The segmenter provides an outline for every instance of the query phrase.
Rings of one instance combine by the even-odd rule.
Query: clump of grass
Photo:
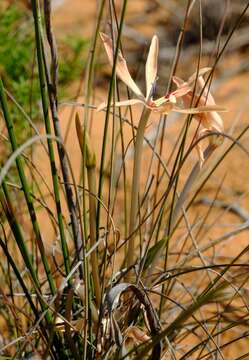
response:
[[[177,69],[181,62],[181,48],[188,21],[194,2],[188,1],[168,84],[161,96],[156,96],[159,46],[159,36],[153,35],[145,67],[146,95],[140,89],[140,83],[133,81],[121,44],[125,45],[123,33],[127,4],[125,0],[118,13],[114,3],[101,1],[85,71],[85,103],[69,102],[67,104],[84,108],[83,120],[77,112],[75,125],[82,161],[79,181],[62,135],[60,113],[58,107],[61,86],[77,77],[79,72],[69,67],[78,66],[83,43],[72,46],[72,55],[65,59],[66,68],[60,67],[60,58],[53,29],[50,0],[45,0],[42,9],[38,0],[32,0],[32,25],[34,30],[27,46],[35,48],[36,99],[41,102],[45,134],[38,133],[27,140],[23,139],[15,122],[16,113],[6,95],[8,89],[12,97],[18,98],[26,86],[12,70],[13,64],[1,63],[0,102],[6,137],[6,145],[11,147],[11,155],[0,169],[0,204],[2,212],[0,238],[1,255],[0,268],[1,323],[0,356],[7,358],[24,358],[28,356],[55,359],[134,359],[149,358],[154,359],[227,358],[228,350],[248,337],[248,266],[246,261],[249,245],[230,256],[219,252],[225,241],[248,229],[247,213],[233,206],[233,211],[243,215],[244,223],[218,236],[215,232],[215,225],[224,214],[215,219],[217,199],[223,188],[223,179],[213,193],[210,207],[196,215],[193,204],[212,175],[236,146],[248,156],[248,150],[241,142],[249,127],[245,126],[236,137],[226,133],[223,126],[224,107],[216,104],[210,90],[217,65],[234,31],[241,21],[249,5],[245,5],[226,41],[209,61],[208,66],[201,68],[202,56],[202,11],[199,7],[200,47],[193,76],[186,69],[183,77],[178,76]],[[96,65],[97,51],[106,52],[112,69],[106,103],[94,105],[94,79],[98,71]],[[35,144],[38,153],[40,143],[45,147],[52,181],[51,187],[40,173],[40,166],[27,156],[27,149]],[[20,13],[8,7],[4,29],[19,20]],[[104,125],[101,140],[94,137],[95,116],[103,116]],[[45,220],[53,226],[53,238],[49,239],[38,216],[41,209]],[[173,113],[184,118],[176,131],[166,126]],[[110,19],[110,36],[102,27],[104,18]],[[120,79],[127,86],[128,94],[124,100]],[[155,131],[151,141],[148,125],[152,123]],[[25,114],[27,103],[20,98],[21,108]],[[10,172],[11,167],[16,169],[17,177],[13,179]],[[34,81],[32,74],[26,73],[27,81]],[[166,155],[163,149],[168,138],[172,142],[167,144]],[[100,154],[93,149],[100,142]],[[55,204],[55,211],[51,210],[50,199]],[[21,53],[27,51],[18,43]]]

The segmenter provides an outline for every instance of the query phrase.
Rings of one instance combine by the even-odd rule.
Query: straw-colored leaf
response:
[[[130,74],[127,66],[126,61],[122,55],[120,50],[118,50],[118,56],[116,66],[116,72],[118,77],[139,97],[144,97],[141,91],[132,78]],[[113,60],[114,56],[113,49],[113,43],[110,37],[103,33],[100,33],[101,38],[104,44],[105,49],[110,63],[113,67]]]
[[[156,79],[157,75],[157,66],[159,47],[159,42],[158,38],[155,34],[152,39],[147,59],[146,64],[145,77],[146,75],[146,97],[147,101],[149,97],[150,96],[152,87]]]

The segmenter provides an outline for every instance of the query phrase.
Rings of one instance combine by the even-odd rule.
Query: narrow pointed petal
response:
[[[217,105],[207,104],[208,105],[196,107],[195,109],[197,109],[199,113],[204,112],[226,112],[228,111],[227,108]]]
[[[187,82],[188,82],[189,85],[193,83],[194,82],[195,82],[197,75],[198,73],[198,79],[201,76],[205,75],[206,73],[211,71],[213,69],[210,67],[205,67],[200,69],[198,70],[200,71],[197,71],[192,75],[190,77]]]
[[[158,38],[155,34],[152,39],[147,59],[146,64],[145,74],[146,78],[146,97],[147,101],[148,99],[151,94],[151,90],[157,76],[158,57],[159,47],[159,42]]]
[[[204,163],[204,156],[203,147],[201,143],[199,142],[196,146],[196,148],[199,160],[200,167],[201,169]]]
[[[131,99],[122,101],[118,102],[115,102],[115,107],[130,106],[132,106],[141,103],[141,104],[145,104],[145,102],[139,99]],[[107,108],[107,103],[105,102],[103,103],[101,103],[96,110],[98,112]],[[113,106],[113,103],[110,105]]]
[[[209,112],[218,112],[216,111],[222,112],[226,112],[227,110],[226,108],[215,105],[211,105],[209,106],[202,106],[194,108],[185,109],[181,109],[176,107],[174,107],[173,111],[180,113],[189,114],[199,114]]]
[[[212,95],[208,86],[205,86],[205,82],[202,76],[201,75],[198,79],[197,84],[200,91],[202,91],[204,87],[206,87],[205,88],[203,92],[202,97],[205,98],[206,103],[209,105],[215,105],[215,101]]]
[[[206,117],[204,118],[203,125],[205,128],[219,132],[223,132],[224,130],[224,125],[223,120],[219,114],[217,113],[219,112],[208,112],[210,113],[206,113]]]
[[[186,82],[182,79],[176,76],[172,76],[174,77],[172,78],[174,83],[178,86],[176,87],[179,87],[185,83]]]
[[[173,95],[177,98],[182,97],[188,94],[192,89],[189,85],[189,84],[185,82],[181,79],[174,76],[173,78],[173,82],[177,85],[178,89],[172,92],[171,95]]]
[[[118,77],[139,97],[144,97],[141,91],[132,78],[130,74],[127,66],[126,61],[122,55],[121,51],[119,49],[118,54],[118,56],[116,66],[116,72]],[[111,66],[113,66],[113,60],[114,56],[113,51],[113,45],[112,41],[110,37],[103,33],[100,33],[101,38],[102,40]]]

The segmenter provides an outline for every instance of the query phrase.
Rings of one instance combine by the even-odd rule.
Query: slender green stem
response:
[[[22,256],[24,263],[30,274],[42,311],[45,313],[45,318],[48,325],[53,325],[53,319],[40,293],[41,285],[37,276],[37,273],[33,266],[30,255],[27,248],[20,226],[17,220],[11,205],[12,203],[9,194],[8,187],[3,179],[2,185],[2,189],[0,191],[0,201],[5,213],[6,217],[15,239]],[[27,290],[21,275],[16,267],[14,261],[10,260],[6,252],[7,251],[1,241],[1,245],[18,279],[20,284],[24,288],[25,294]],[[36,318],[40,318],[37,310],[33,304],[32,300],[28,294],[27,298],[30,304],[32,310]],[[57,335],[55,338],[55,346],[60,346]],[[58,348],[56,351],[58,352]],[[40,325],[43,326],[43,324]]]
[[[97,38],[98,40],[100,26],[103,15],[105,2],[107,0],[102,0],[100,5],[99,6],[99,11],[98,13],[96,27],[92,42],[91,47],[89,51],[89,59],[86,74],[85,82],[86,86],[85,91],[85,104],[89,104],[91,100],[93,85],[94,73],[95,63],[97,44]],[[89,115],[89,109],[90,108],[86,107],[84,113],[84,125],[87,130],[87,128]]]
[[[97,45],[97,40],[99,35],[99,31],[104,11],[105,0],[102,0],[100,4],[97,17],[96,28],[94,33],[92,42],[91,47],[89,51],[89,57],[86,71],[85,82],[85,101],[88,105],[92,96],[93,81],[94,77],[95,61]],[[96,251],[95,250],[91,256],[91,261],[92,265],[93,273],[94,290],[97,304],[101,304],[101,290],[100,286],[98,264]],[[89,203],[90,219],[89,217],[90,225],[90,243],[93,244],[97,240],[98,234],[98,230],[96,219],[96,201],[93,209],[91,210],[90,202],[92,201],[90,194]],[[82,184],[84,189],[86,186],[86,176],[85,172],[86,158],[86,141],[85,137],[86,133],[85,130],[82,134],[83,147],[82,150]],[[83,226],[85,239],[87,232],[87,215],[86,211],[87,207],[86,202],[85,192],[83,192],[82,202],[83,212]],[[84,112],[84,125],[85,129],[88,129],[89,110],[87,105]],[[89,303],[88,306],[90,309],[93,305],[91,302],[90,296],[87,297]],[[89,326],[89,334],[91,339],[91,326]],[[90,276],[87,276],[88,282],[90,282]],[[95,224],[95,230],[92,228],[93,224]],[[95,180],[95,188],[96,186],[96,178]],[[96,188],[95,190],[94,194],[96,194]],[[90,284],[87,285],[90,287]],[[85,291],[87,292],[87,288]]]
[[[86,130],[83,131],[79,118],[76,112],[76,129],[79,143],[82,154],[85,150],[85,165],[87,170],[89,193],[89,213],[90,235],[90,244],[92,248],[96,243],[97,238],[96,221],[96,197],[96,158],[95,153],[91,146],[89,136]],[[98,308],[101,304],[101,289],[99,275],[99,269],[97,256],[96,249],[91,253],[91,261],[92,271],[94,286],[94,290],[96,298],[96,301]]]
[[[96,229],[96,202],[95,198],[96,190],[96,167],[88,167],[87,171],[88,175],[89,197],[89,211],[90,233],[90,244],[92,248],[95,245],[97,236]],[[96,248],[91,254],[91,258],[92,272],[94,284],[94,289],[96,298],[96,302],[98,307],[98,309],[101,304],[101,289],[99,275],[99,269]]]
[[[24,292],[29,304],[32,311],[35,316],[35,317],[37,321],[39,317],[39,313],[30,295],[30,292],[26,286],[20,272],[17,267],[14,260],[9,252],[8,248],[2,239],[0,237],[0,245],[8,261],[8,262],[12,268],[18,281]],[[0,202],[2,203],[2,207],[5,208],[5,215],[6,213],[6,203],[4,206],[3,194],[1,190],[0,193]]]
[[[135,234],[134,232],[136,228],[138,215],[138,199],[140,183],[141,173],[141,167],[143,148],[143,144],[144,136],[146,125],[150,115],[151,110],[145,107],[142,112],[137,131],[135,143],[134,156],[133,172],[132,179],[131,202],[130,209],[130,214],[129,233],[131,236],[129,240],[128,246],[127,261],[127,266],[128,268],[134,264],[135,254],[134,252],[135,248]]]
[[[101,199],[102,197],[103,182],[104,174],[105,159],[106,151],[107,140],[107,136],[109,125],[109,121],[111,106],[112,97],[115,80],[116,66],[120,44],[122,31],[123,27],[126,9],[127,4],[127,0],[124,0],[121,12],[120,24],[118,30],[116,46],[114,57],[112,73],[109,88],[107,107],[106,115],[105,120],[105,125],[104,130],[102,147],[101,156],[100,171],[98,191],[98,198]],[[97,213],[97,224],[96,222],[97,229],[99,228],[100,216],[100,208],[101,210],[100,202],[98,202]]]
[[[31,220],[33,229],[35,234],[41,257],[42,261],[46,274],[52,294],[54,295],[56,291],[55,285],[47,259],[42,238],[40,231],[39,225],[38,223],[31,193],[26,177],[23,167],[22,159],[19,155],[16,159],[16,164],[25,197]],[[0,77],[0,103],[3,111],[4,117],[6,124],[13,152],[17,150],[18,147],[14,129],[14,125],[9,112],[7,102],[6,96],[4,90],[4,86]]]
[[[15,216],[11,205],[11,201],[6,183],[3,180],[2,185],[2,189],[4,189],[0,191],[0,200],[6,216],[10,227],[13,233],[20,251],[22,255],[25,265],[29,271],[33,282],[36,288],[40,289],[41,286],[35,270],[33,267],[31,259],[27,248],[24,240],[23,235],[18,222]]]
[[[0,237],[0,247],[1,247],[8,262],[13,270],[14,273],[20,285],[23,290],[27,300],[33,313],[35,317],[36,321],[39,320],[39,312],[30,295],[30,292],[25,283],[22,277],[22,275],[16,265],[15,260],[10,253],[9,254],[8,248],[2,239]],[[49,341],[47,330],[44,324],[41,323],[43,338],[46,342],[44,343],[47,345]],[[45,309],[43,301],[39,301],[42,307],[46,312],[46,317],[48,321],[50,319],[50,315]],[[4,208],[3,201],[4,203],[3,196],[4,196],[2,190],[0,190],[0,201]],[[41,299],[38,293],[38,299],[41,300]],[[11,222],[13,222],[13,219],[11,219]]]
[[[37,55],[39,73],[40,89],[42,99],[42,103],[43,113],[46,131],[47,135],[51,135],[51,128],[49,116],[48,106],[48,102],[46,90],[46,86],[44,70],[43,61],[42,49],[40,27],[40,15],[38,6],[36,1],[32,1],[35,30],[36,37]],[[54,149],[53,148],[52,140],[48,138],[47,143],[48,145],[49,157],[51,169],[53,185],[58,221],[62,250],[66,274],[68,274],[70,270],[69,256],[64,227],[63,218],[61,207],[60,197],[59,190],[59,184],[55,161]]]
[[[92,39],[91,47],[89,50],[89,54],[87,66],[85,74],[85,100],[86,104],[89,104],[92,97],[94,76],[95,62],[97,46],[97,42],[100,28],[105,6],[105,0],[102,0],[99,5],[97,17],[96,26]],[[91,256],[91,261],[92,265],[93,273],[94,290],[97,304],[101,304],[101,291],[99,278],[99,274],[96,249]],[[98,232],[96,222],[96,203],[95,198],[94,211],[91,207],[90,203],[92,200],[90,194],[89,205],[90,219],[89,217],[90,225],[90,243],[93,244],[97,240]],[[83,144],[82,155],[82,184],[84,189],[86,186],[86,176],[85,172],[86,158],[86,140],[85,138],[86,132],[83,132],[82,137]],[[87,237],[87,205],[85,193],[83,190],[82,204],[83,218],[83,225],[85,240]],[[84,128],[88,131],[89,121],[89,110],[87,105],[84,112]],[[91,307],[91,314],[93,314],[92,309],[93,305],[90,296],[87,297],[89,304],[88,303],[89,310]],[[91,334],[92,328],[90,322],[90,316],[89,319],[89,336],[91,342]],[[90,279],[89,273],[87,277],[89,283]],[[91,227],[95,224],[95,230]],[[96,194],[96,188],[93,193]],[[96,186],[96,178],[95,180],[95,188]],[[90,288],[90,283],[87,287]]]

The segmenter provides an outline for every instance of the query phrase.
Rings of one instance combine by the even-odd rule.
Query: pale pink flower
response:
[[[192,75],[187,82],[175,76],[173,78],[174,83],[176,84],[178,89],[172,93],[172,95],[183,100],[184,106],[187,107],[191,106],[191,103],[196,104],[198,101],[198,113],[194,114],[193,117],[195,119],[199,122],[200,127],[197,132],[196,139],[197,139],[209,132],[214,132],[222,134],[224,130],[223,120],[217,111],[202,112],[201,109],[202,107],[206,108],[215,107],[216,105],[213,97],[211,93],[207,88],[204,81],[203,76],[206,71],[205,69],[200,69],[197,80],[196,82],[196,74]],[[214,135],[208,137],[210,145],[215,148],[223,143],[223,136]],[[202,147],[200,141],[197,146],[198,153],[201,165],[204,161]],[[194,89],[196,91],[193,93]]]
[[[153,99],[153,91],[157,78],[157,67],[159,47],[159,42],[158,38],[155,34],[151,41],[146,63],[145,70],[146,96],[135,82],[129,72],[126,61],[119,49],[116,65],[116,74],[132,91],[136,96],[136,98],[115,102],[115,107],[128,106],[132,106],[141,103],[147,108],[154,112],[162,114],[169,114],[171,111],[186,114],[192,114],[195,119],[199,121],[201,127],[197,133],[196,140],[208,132],[212,132],[223,133],[223,121],[218,112],[227,110],[222,107],[217,106],[210,92],[205,87],[205,82],[202,76],[211,70],[211,68],[201,68],[198,72],[193,74],[186,82],[174,75],[173,80],[177,86],[176,90],[157,99]],[[103,33],[100,33],[110,64],[113,66],[113,43],[110,37]],[[211,146],[216,147],[222,143],[223,136],[209,136]],[[202,148],[199,141],[197,148],[201,166],[204,160]],[[102,103],[98,106],[97,111],[103,110],[107,107],[107,103]],[[181,99],[184,107],[178,107]],[[191,108],[192,104],[198,104],[198,106]]]
[[[182,109],[175,105],[177,98],[174,93],[168,94],[155,100],[153,98],[153,90],[157,77],[157,67],[159,47],[159,42],[158,37],[154,35],[151,42],[145,68],[146,95],[145,96],[132,78],[128,69],[126,61],[119,49],[116,67],[116,74],[132,91],[137,96],[134,98],[114,103],[116,107],[126,106],[130,106],[141,103],[152,111],[162,114],[167,114],[173,111],[182,113],[195,114],[201,111],[201,113],[213,111],[213,110],[220,111],[224,111],[224,109],[215,105],[204,106],[193,108]],[[104,33],[100,33],[110,64],[113,66],[113,60],[114,56],[113,51],[113,44],[111,38]],[[107,107],[107,103],[103,103],[98,106],[97,111],[103,110]],[[207,68],[200,70],[200,74],[206,73]],[[184,95],[187,93],[183,90]]]

